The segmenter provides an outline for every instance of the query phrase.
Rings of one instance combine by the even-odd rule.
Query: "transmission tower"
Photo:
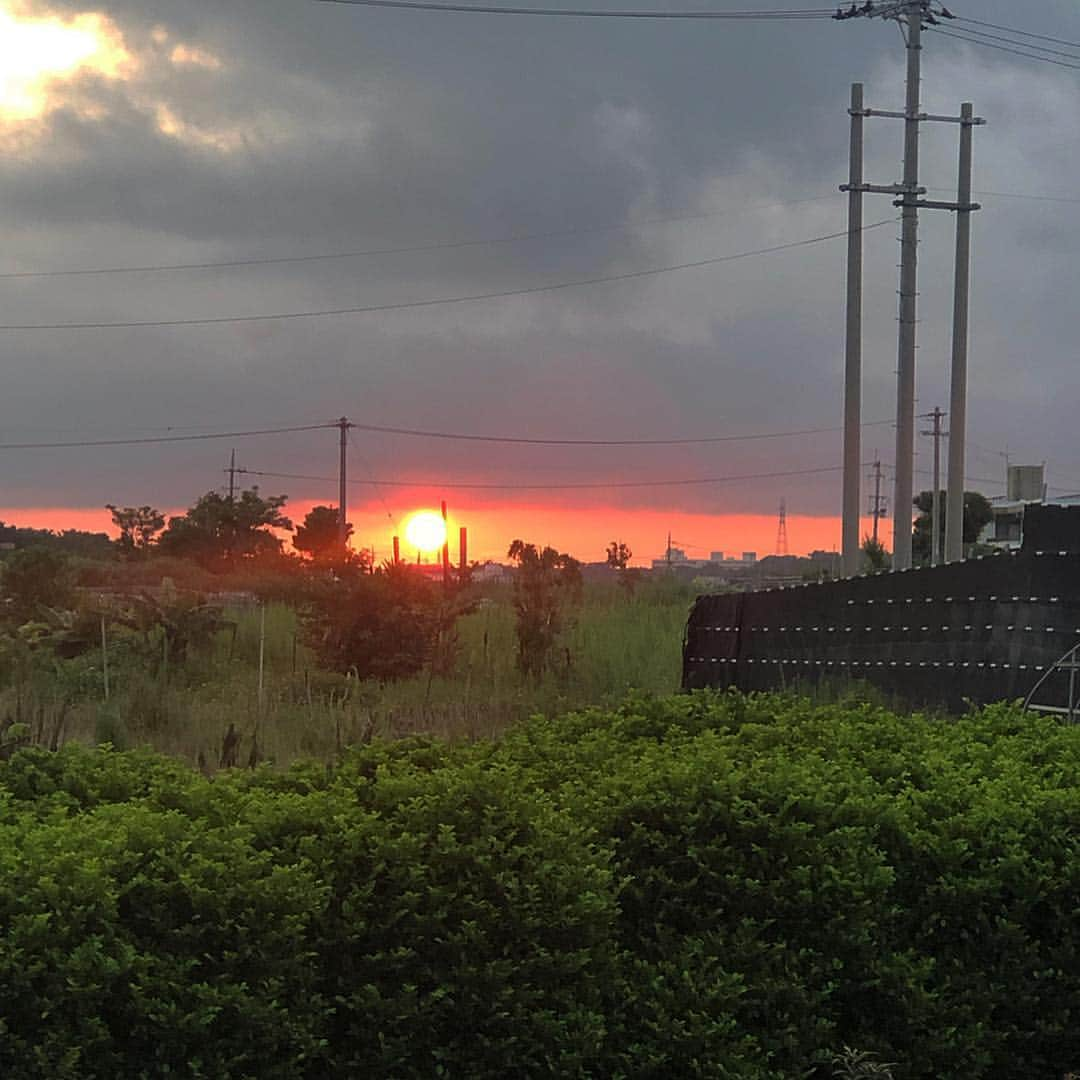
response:
[[[779,518],[775,554],[779,556],[788,554],[787,520],[785,499],[781,499],[779,509]]]

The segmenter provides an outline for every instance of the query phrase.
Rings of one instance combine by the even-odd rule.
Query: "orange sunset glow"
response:
[[[775,515],[713,515],[671,511],[600,506],[576,508],[542,504],[469,504],[462,502],[449,507],[448,528],[454,558],[459,526],[468,527],[470,561],[505,561],[509,544],[515,538],[565,551],[584,562],[604,561],[606,547],[613,539],[627,543],[633,551],[633,565],[644,565],[663,557],[669,531],[673,546],[684,549],[690,558],[706,558],[715,550],[738,556],[744,551],[756,551],[759,558],[774,553],[778,523]],[[806,554],[813,550],[833,550],[839,545],[840,518],[788,515],[787,526],[790,553]],[[377,560],[390,551],[395,527],[388,519],[386,508],[376,503],[352,508],[349,516],[355,527],[355,544],[360,547],[375,547]],[[868,520],[863,523],[863,531],[868,534],[873,524]],[[399,525],[408,514],[398,516]]]
[[[641,566],[663,557],[669,531],[673,546],[685,550],[689,558],[707,558],[713,550],[738,557],[743,551],[755,551],[760,558],[774,553],[777,530],[776,516],[747,514],[715,515],[606,506],[575,508],[542,504],[500,504],[469,503],[463,500],[449,507],[447,529],[455,562],[459,527],[468,528],[470,561],[505,561],[510,542],[516,538],[565,551],[584,562],[603,561],[607,545],[614,539],[627,543],[634,553],[632,563]],[[441,515],[427,511],[438,527],[420,546],[408,535],[409,524],[421,518],[421,508],[407,505],[400,507],[374,502],[350,506],[349,519],[354,525],[353,547],[375,550],[377,562],[389,557],[395,533],[406,544],[429,553],[441,550],[443,540]],[[0,507],[0,520],[8,524],[59,531],[74,529],[115,534],[108,509],[88,507]],[[789,550],[793,555],[835,549],[839,544],[840,526],[839,517],[789,515],[787,523]],[[319,500],[299,499],[289,501],[285,511],[298,523]],[[867,518],[862,525],[863,534],[869,534],[873,524]],[[183,508],[170,508],[165,514],[183,514]]]

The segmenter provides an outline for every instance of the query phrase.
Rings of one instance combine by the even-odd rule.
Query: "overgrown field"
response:
[[[211,779],[167,756],[79,748],[22,750],[0,769],[0,1075],[15,1080],[130,1077],[305,1078],[707,1077],[758,1080],[833,1076],[832,1057],[845,1045],[877,1054],[903,1080],[1057,1080],[1080,1065],[1080,731],[999,706],[959,721],[895,715],[866,704],[816,705],[794,698],[698,695],[664,699],[633,697],[620,707],[527,721],[493,741],[379,740],[346,753],[337,764],[223,771]]]
[[[632,598],[616,587],[590,586],[572,611],[551,667],[540,679],[522,674],[516,662],[515,618],[509,588],[488,589],[472,612],[458,619],[450,636],[418,675],[393,681],[359,680],[348,673],[325,671],[304,643],[296,609],[283,603],[268,603],[264,616],[258,607],[225,611],[233,626],[216,634],[206,651],[194,651],[181,662],[156,652],[131,653],[109,628],[109,696],[106,702],[101,653],[97,644],[76,662],[51,663],[41,650],[20,676],[17,663],[0,664],[0,714],[26,724],[34,742],[48,746],[73,741],[110,744],[117,748],[146,746],[216,768],[228,726],[233,723],[240,740],[237,759],[286,763],[302,756],[330,761],[346,746],[372,738],[424,732],[459,737],[491,736],[534,712],[550,713],[592,705],[615,705],[631,689],[662,693],[675,692],[681,678],[681,643],[691,597],[685,587],[662,581],[641,586]],[[262,690],[260,694],[260,638],[264,626]]]

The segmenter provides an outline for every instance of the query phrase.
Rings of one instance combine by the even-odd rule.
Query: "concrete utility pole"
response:
[[[856,83],[851,86],[850,118],[849,186],[846,344],[845,355],[842,542],[842,570],[845,577],[858,574],[860,566],[860,516],[862,335],[863,191],[863,129],[864,125],[863,84]]]
[[[907,6],[907,71],[906,88],[903,193],[898,201],[902,210],[895,469],[893,519],[893,566],[902,571],[911,567],[913,486],[917,297],[918,200],[921,60],[924,5],[920,0],[915,0]]]
[[[944,434],[941,422],[945,414],[938,406],[925,417],[933,420],[933,428],[929,431],[922,431],[923,435],[932,437],[934,441],[933,458],[933,478],[931,524],[931,566],[937,566],[942,562],[941,497],[941,463],[940,444]]]
[[[897,386],[895,474],[893,516],[893,566],[900,571],[911,567],[911,559],[914,456],[918,277],[918,212],[920,208],[971,210],[970,199],[959,199],[956,204],[930,201],[919,198],[927,192],[919,183],[919,142],[921,122],[930,121],[960,123],[963,131],[983,122],[969,115],[958,117],[928,115],[920,111],[921,59],[923,27],[956,17],[935,0],[869,0],[861,6],[853,4],[848,11],[839,10],[835,17],[841,20],[862,17],[875,17],[898,22],[904,33],[907,55],[906,100],[903,113],[863,108],[862,115],[903,119],[905,124],[903,179],[900,185],[882,186],[860,183],[860,190],[898,195],[894,203],[902,211]],[[964,314],[964,344],[966,361],[966,298]],[[854,181],[842,189],[852,191]],[[847,509],[845,484],[845,525]],[[963,442],[962,429],[957,441]]]
[[[950,390],[950,429],[945,551],[945,560],[951,562],[963,560],[963,506],[965,479],[967,368],[970,271],[970,240],[971,212],[979,207],[971,202],[972,186],[972,157],[973,127],[982,122],[974,117],[972,103],[963,103],[961,110],[961,128],[958,179],[953,332]]]

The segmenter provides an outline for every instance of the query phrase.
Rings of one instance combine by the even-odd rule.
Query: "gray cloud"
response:
[[[186,317],[405,302],[686,262],[842,230],[843,198],[777,205],[833,192],[845,174],[847,84],[862,77],[875,104],[897,107],[902,99],[902,56],[896,31],[879,23],[682,26],[491,19],[355,10],[289,0],[229,5],[156,1],[105,6],[137,65],[127,81],[89,74],[54,88],[54,109],[36,120],[4,126],[0,173],[5,269],[202,260],[428,243],[592,227],[697,212],[713,217],[481,247],[333,262],[172,274],[0,281],[0,322]],[[411,426],[569,436],[768,431],[839,424],[843,317],[843,242],[654,278],[490,302],[313,321],[167,329],[6,333],[0,434],[109,433],[173,425],[229,428],[337,417]],[[986,197],[977,225],[972,388],[973,471],[996,477],[998,449],[1051,462],[1051,476],[1080,482],[1071,319],[1080,206]],[[927,43],[925,99],[940,112],[969,97],[992,123],[977,133],[977,185],[990,191],[1068,193],[1077,170],[1078,74],[933,38]],[[837,435],[634,453],[489,449],[360,437],[365,457],[382,474],[458,478],[718,475],[831,465],[839,456]],[[8,455],[0,504],[85,503],[148,498],[176,506],[218,481],[225,447]],[[896,233],[889,226],[867,235],[867,418],[893,415]],[[920,403],[945,404],[951,279],[951,218],[925,216]],[[785,490],[800,512],[834,514],[840,481],[834,475],[798,482],[618,494],[621,504],[770,513]],[[320,436],[244,446],[251,466],[322,474],[333,458]],[[899,176],[900,126],[877,120],[870,139],[870,167],[882,182]],[[953,129],[926,133],[926,181],[948,188],[956,173]],[[1080,35],[1071,6],[1044,4],[1031,29]],[[979,17],[1015,23],[1012,4],[983,3]],[[891,457],[891,431],[878,427],[865,440]],[[173,62],[176,46],[205,54],[203,62]],[[886,199],[867,208],[871,221],[894,213]]]

